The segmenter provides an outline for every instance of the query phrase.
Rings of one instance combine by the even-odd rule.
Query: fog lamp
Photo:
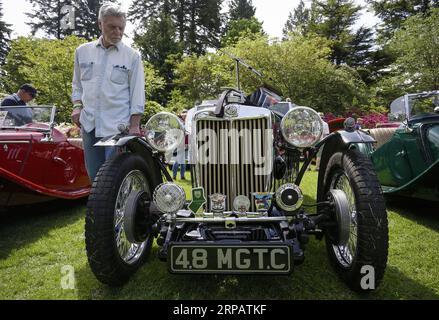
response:
[[[283,210],[289,212],[294,212],[302,206],[303,202],[303,195],[300,189],[297,185],[293,184],[285,184],[280,187],[277,191],[275,197],[277,206]]]
[[[186,195],[184,190],[179,186],[173,183],[163,183],[156,188],[153,195],[153,201],[156,206],[162,213],[167,214],[172,214],[176,213],[184,207],[186,200]]]

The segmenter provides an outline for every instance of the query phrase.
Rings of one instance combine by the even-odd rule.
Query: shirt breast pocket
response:
[[[92,79],[93,71],[93,64],[92,62],[90,63],[80,63],[80,67],[81,79],[83,81],[87,81]]]
[[[114,83],[121,85],[127,83],[128,79],[128,69],[123,68],[118,66],[114,66],[111,73],[111,81]]]

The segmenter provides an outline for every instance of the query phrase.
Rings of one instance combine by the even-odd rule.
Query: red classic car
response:
[[[55,118],[56,108],[52,106],[2,107],[0,109],[0,208],[4,207],[42,202],[58,198],[67,199],[78,199],[89,195],[90,189],[90,182],[85,168],[83,152],[81,148],[80,139],[69,139],[59,130],[55,126]]]

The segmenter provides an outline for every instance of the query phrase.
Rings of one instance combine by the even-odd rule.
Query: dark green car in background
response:
[[[413,94],[408,94],[395,100],[391,105],[389,117],[389,124],[385,127],[368,130],[377,142],[374,149],[369,152],[385,194],[409,197],[435,201],[439,201],[439,91],[432,91]]]

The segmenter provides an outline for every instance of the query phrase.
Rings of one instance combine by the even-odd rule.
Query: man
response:
[[[18,92],[8,96],[1,102],[1,106],[25,106],[36,97],[37,91],[32,85],[28,84],[24,84],[19,88]],[[13,119],[13,126],[19,126],[24,125],[32,122],[32,110],[29,108],[2,108],[1,111],[8,111],[7,118]]]
[[[363,120],[362,118],[358,118],[356,124],[356,130],[358,130],[362,129],[363,124]]]
[[[121,42],[126,24],[126,13],[117,4],[109,3],[102,6],[99,11],[98,24],[102,34],[99,40],[84,44],[77,48],[75,53],[72,100],[74,105],[72,116],[72,122],[81,127],[86,166],[89,177],[93,181],[100,167],[116,150],[112,147],[93,147],[101,138],[118,134],[118,126],[123,125],[129,128],[129,133],[133,135],[140,135],[140,122],[144,109],[145,102],[144,83],[144,71],[142,59],[139,53]]]

